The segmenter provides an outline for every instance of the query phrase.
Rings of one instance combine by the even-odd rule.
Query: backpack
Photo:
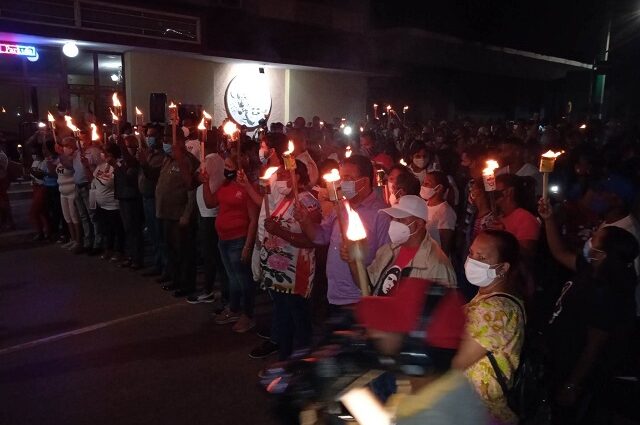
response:
[[[520,362],[513,376],[513,385],[509,389],[507,378],[499,367],[493,353],[488,352],[487,357],[493,368],[500,386],[506,397],[508,406],[518,417],[521,424],[533,419],[540,413],[547,400],[547,387],[545,383],[545,366],[543,353],[535,348],[533,342],[533,336],[527,330],[521,351]],[[524,316],[525,312],[519,301],[513,296],[501,293],[494,295],[510,299],[518,305]]]

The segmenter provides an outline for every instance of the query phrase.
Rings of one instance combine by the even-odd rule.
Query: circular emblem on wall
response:
[[[230,82],[226,90],[225,97],[225,106],[229,117],[235,122],[240,125],[245,125],[250,129],[257,127],[261,119],[266,118],[270,115],[272,101],[268,83],[264,74],[241,74],[234,77]]]

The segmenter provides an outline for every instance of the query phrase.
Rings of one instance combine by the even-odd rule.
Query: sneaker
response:
[[[244,333],[250,330],[256,326],[255,321],[243,314],[243,316],[242,314],[237,322],[236,322],[232,328],[233,331],[239,333]]]
[[[269,340],[265,340],[260,345],[255,348],[249,353],[249,357],[255,359],[260,359],[265,358],[277,352],[278,352],[278,345],[273,342]]]
[[[240,318],[240,313],[236,313],[232,312],[227,308],[226,309],[216,316],[215,321],[216,324],[221,324],[219,325],[237,322]]]
[[[69,241],[69,242],[61,244],[61,248],[66,249],[72,249],[72,247],[75,247],[76,243],[75,241]]]
[[[269,328],[260,328],[262,329],[258,329],[256,333],[260,338],[267,340],[271,340],[271,333]]]
[[[215,295],[213,291],[207,293],[203,291],[203,292],[199,294],[195,294],[187,298],[187,302],[191,304],[206,303],[213,303],[215,300]]]

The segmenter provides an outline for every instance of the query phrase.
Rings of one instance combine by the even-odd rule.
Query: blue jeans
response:
[[[253,317],[255,287],[250,266],[241,262],[241,257],[242,251],[245,244],[246,238],[242,238],[229,240],[219,240],[218,245],[223,265],[227,273],[229,284],[229,309],[235,313],[240,311],[249,317]]]
[[[95,248],[97,249],[102,247],[103,243],[103,237],[99,227],[98,219],[96,217],[96,210],[89,208],[89,187],[88,183],[80,186],[76,186],[76,195],[75,202],[82,225],[84,237],[84,248],[88,249]]]
[[[312,327],[311,316],[309,308],[308,300],[299,295],[280,293],[270,289],[270,294],[274,302],[274,307],[272,319],[272,332],[271,339],[278,344],[279,354],[279,360],[285,360],[290,357],[293,351],[296,350],[309,347],[311,343],[312,331]]]

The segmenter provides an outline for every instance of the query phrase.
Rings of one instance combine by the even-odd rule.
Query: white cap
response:
[[[398,203],[395,206],[380,210],[395,218],[405,218],[411,216],[427,221],[428,215],[427,204],[421,197],[414,195],[405,195],[400,198]]]

